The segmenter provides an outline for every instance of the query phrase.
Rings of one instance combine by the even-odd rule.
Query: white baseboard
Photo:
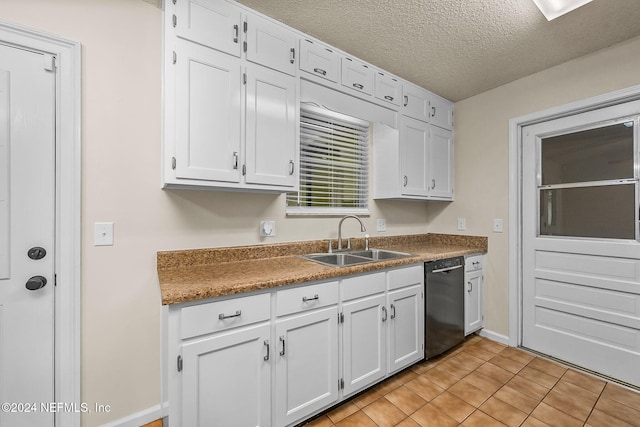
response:
[[[164,417],[162,405],[158,404],[151,407],[115,421],[110,422],[102,425],[102,427],[139,427],[143,425],[162,418]]]
[[[487,338],[500,343],[507,345],[509,345],[509,337],[505,335],[500,334],[490,330],[484,329],[480,330],[480,335]]]

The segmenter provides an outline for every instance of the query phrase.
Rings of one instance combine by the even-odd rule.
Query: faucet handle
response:
[[[332,243],[332,239],[329,239],[328,244],[328,253],[333,253]]]
[[[347,249],[351,249],[351,238],[348,238],[347,241]]]
[[[368,251],[369,249],[369,236],[370,238],[369,234],[365,234],[365,250]]]

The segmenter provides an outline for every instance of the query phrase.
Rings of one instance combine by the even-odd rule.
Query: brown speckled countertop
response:
[[[162,297],[162,304],[167,305],[288,285],[360,273],[420,262],[478,253],[487,253],[487,237],[437,234],[413,235],[370,238],[370,247],[410,253],[416,256],[406,258],[376,262],[338,268],[327,266],[300,258],[304,254],[326,252],[328,241],[324,240],[218,248],[157,252],[157,268]],[[352,239],[354,249],[364,247],[364,239]]]

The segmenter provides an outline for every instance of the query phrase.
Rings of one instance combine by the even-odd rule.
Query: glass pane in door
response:
[[[540,235],[547,236],[557,236],[622,239],[635,239],[635,183],[627,184],[567,188],[547,189],[539,190],[540,198]]]
[[[564,184],[568,183],[587,182],[634,178],[634,121],[629,121],[623,123],[541,139],[541,159],[542,185]]]

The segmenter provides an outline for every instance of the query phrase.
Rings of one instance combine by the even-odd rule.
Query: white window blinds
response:
[[[368,213],[368,175],[369,123],[359,119],[318,107],[306,104],[301,106],[300,122],[300,181],[299,192],[287,193],[287,214],[319,214]]]

